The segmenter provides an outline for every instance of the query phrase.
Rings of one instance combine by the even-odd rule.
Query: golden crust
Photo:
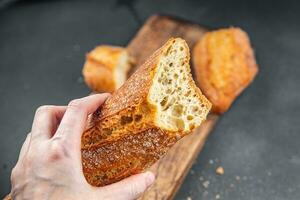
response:
[[[230,28],[226,29],[222,29],[206,33],[202,39],[197,42],[193,50],[193,64],[195,73],[200,89],[213,104],[213,112],[221,114],[227,111],[237,96],[251,83],[258,71],[258,69],[248,36],[245,32],[238,28]]]
[[[96,48],[86,55],[86,61],[84,65],[82,73],[83,73],[84,79],[86,83],[93,91],[100,92],[111,92],[115,91],[117,86],[114,74],[117,66],[119,64],[120,56],[127,51],[125,48],[105,45],[101,45]]]
[[[91,120],[88,129],[83,133],[82,140],[82,151],[83,171],[86,178],[89,183],[95,186],[101,186],[113,183],[129,176],[140,172],[149,167],[162,156],[166,153],[169,148],[179,139],[190,132],[173,132],[162,128],[156,125],[154,121],[156,110],[149,102],[148,95],[159,59],[173,43],[175,39],[170,39],[167,43],[155,52],[125,83],[122,87],[115,92],[93,116]],[[190,75],[190,85],[196,91],[199,98],[203,105],[209,110],[211,105],[195,85]]]
[[[162,156],[166,153],[170,146],[171,146],[180,138],[173,137],[169,137],[166,132],[157,128],[149,128],[133,134],[128,134],[113,141],[107,141],[82,149],[82,157],[84,161],[83,166],[85,177],[90,184],[96,186],[101,186],[113,183],[132,175],[140,172],[149,167]]]

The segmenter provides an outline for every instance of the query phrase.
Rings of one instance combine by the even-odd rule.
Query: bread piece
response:
[[[83,133],[82,140],[82,151],[83,171],[86,178],[89,183],[95,186],[101,186],[113,183],[129,176],[140,172],[149,167],[162,156],[163,156],[172,145],[181,138],[188,134],[202,123],[209,111],[211,107],[210,103],[196,86],[191,76],[189,64],[189,49],[186,43],[183,39],[178,38],[171,39],[159,49],[126,81],[124,85],[113,94],[104,104],[102,108],[93,115],[89,128]]]
[[[245,32],[238,28],[229,28],[227,29],[222,29],[206,33],[201,40],[196,43],[192,53],[193,65],[199,87],[205,95],[213,104],[213,112],[221,114],[227,111],[234,100],[251,82],[254,78],[258,71],[258,69],[248,36]]]
[[[103,45],[97,47],[86,55],[86,61],[83,68],[83,73],[84,79],[86,83],[93,91],[100,92],[112,92],[119,88],[127,79],[127,74],[132,64],[132,61],[129,57],[126,49],[121,47],[110,46],[104,45]]]

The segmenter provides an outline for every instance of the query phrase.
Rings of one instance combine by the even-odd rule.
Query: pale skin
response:
[[[109,94],[98,94],[71,101],[67,106],[43,106],[37,109],[33,122],[31,131],[28,135],[21,149],[18,161],[12,172],[11,176],[12,190],[11,189],[12,198],[17,200],[22,199],[38,200],[45,199],[50,200],[54,199],[69,200],[80,200],[85,199],[94,200],[103,199],[112,200],[116,199],[129,200],[136,199],[141,196],[146,189],[152,184],[155,178],[152,172],[147,172],[132,176],[117,183],[102,187],[94,187],[88,184],[84,177],[82,170],[80,145],[81,147],[81,136],[86,126],[88,116],[101,106]]]

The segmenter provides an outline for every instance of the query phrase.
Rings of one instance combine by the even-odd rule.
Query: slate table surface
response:
[[[239,97],[230,110],[221,118],[174,199],[214,199],[218,198],[226,200],[244,199],[257,200],[300,200],[300,194],[300,52],[300,4],[292,1],[196,1],[178,0],[174,1],[114,0],[110,1],[88,0],[84,1],[74,0],[61,1],[57,0],[48,1],[28,0],[10,2],[1,0],[0,9],[0,159],[0,198],[10,191],[9,177],[11,169],[15,165],[20,148],[31,125],[35,110],[38,106],[46,104],[66,104],[72,99],[88,95],[90,91],[82,81],[81,70],[86,53],[98,44],[126,45],[149,16],[156,13],[175,15],[211,27],[239,26],[248,32],[255,50],[260,70],[259,74],[251,86]],[[222,176],[216,175],[215,170],[218,166],[222,166],[226,173]]]

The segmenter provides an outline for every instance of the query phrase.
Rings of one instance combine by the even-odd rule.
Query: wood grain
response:
[[[216,115],[209,115],[208,119],[193,133],[187,136],[174,145],[169,151],[166,156],[159,160],[155,165],[151,167],[150,171],[154,172],[156,176],[156,180],[152,187],[139,199],[142,200],[168,200],[173,198],[181,185],[186,175],[202,148],[207,137],[217,121],[219,117]],[[194,47],[195,42],[201,38],[208,29],[200,26],[196,24],[177,19],[172,17],[155,15],[155,16],[150,17],[144,25],[132,40],[127,47],[130,55],[134,58],[138,66],[142,64],[153,52],[161,46],[171,37],[180,37],[186,40],[189,46],[190,50]],[[131,73],[132,73],[137,69],[132,69]]]

